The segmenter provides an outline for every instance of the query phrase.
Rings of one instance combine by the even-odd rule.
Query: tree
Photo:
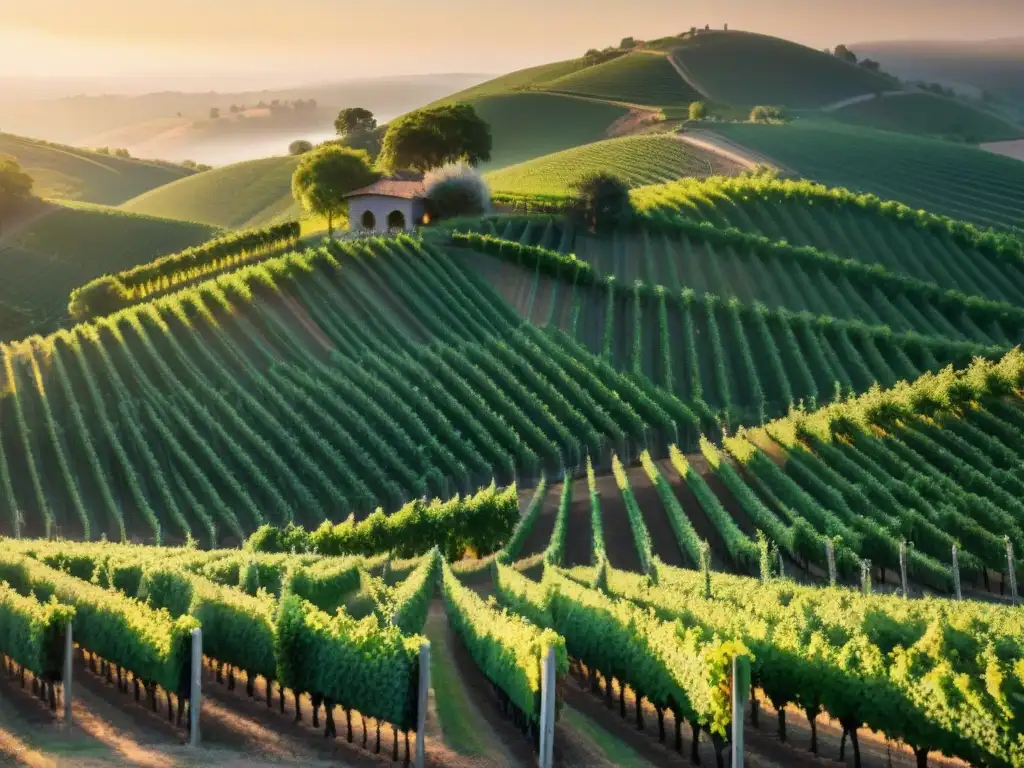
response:
[[[858,66],[867,70],[874,72],[880,72],[880,63],[869,58],[865,58],[864,60],[860,61]]]
[[[372,112],[363,108],[347,108],[340,111],[334,123],[337,134],[342,137],[355,133],[363,133],[375,130],[378,122]]]
[[[114,153],[115,156],[121,158],[131,158],[129,151],[125,148],[117,148]]]
[[[31,196],[33,184],[33,179],[23,170],[18,162],[12,159],[0,159],[0,204],[5,205],[12,202],[24,200]]]
[[[782,108],[775,106],[765,106],[755,106],[750,113],[749,120],[753,122],[761,122],[780,121],[785,119],[786,115]]]
[[[211,107],[209,114],[210,119],[220,119],[220,109],[216,107]]]
[[[844,44],[840,44],[835,47],[832,55],[852,64],[857,64],[857,56]]]
[[[705,103],[702,101],[694,101],[689,106],[689,119],[695,121],[704,119],[707,115],[707,109]]]
[[[369,155],[364,151],[331,145],[305,155],[297,167],[292,179],[292,195],[306,211],[327,219],[329,236],[333,238],[333,226],[335,218],[344,214],[347,209],[346,193],[375,182],[377,175],[370,166]]]
[[[289,146],[289,154],[293,156],[303,155],[313,150],[313,144],[307,140],[295,140]]]
[[[378,165],[388,172],[408,169],[422,171],[456,162],[464,162],[473,167],[491,158],[492,138],[489,125],[479,117],[471,104],[456,103],[410,113],[390,123],[384,138]]]
[[[619,47],[623,49],[631,49],[635,48],[637,44],[635,38],[631,36],[622,39]]]
[[[628,187],[620,178],[605,172],[597,172],[582,177],[574,186],[578,194],[571,208],[571,216],[579,224],[594,232],[611,232],[628,223],[634,214]]]

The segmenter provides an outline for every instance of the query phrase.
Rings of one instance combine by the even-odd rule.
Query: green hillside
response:
[[[1024,227],[1024,163],[960,144],[829,122],[798,120],[785,125],[717,124],[712,129],[733,141],[768,155],[797,174],[823,183],[875,194],[884,199],[900,201],[910,206],[995,228]]]
[[[125,211],[142,214],[198,222],[227,229],[236,229],[258,227],[280,220],[298,217],[299,212],[291,194],[291,177],[298,162],[297,157],[271,157],[217,168],[149,192],[126,202],[122,207]]]
[[[184,249],[214,237],[218,230],[207,225],[131,214],[112,208],[71,204],[51,206],[48,212],[0,244],[0,339],[9,340],[52,330],[66,319],[69,291],[92,279],[150,261],[158,256]]]
[[[961,140],[973,143],[1007,141],[1024,137],[1024,128],[998,115],[982,110],[962,101],[929,93],[922,92],[892,97],[874,99],[844,107],[831,114],[847,123],[918,135]]]
[[[570,192],[571,185],[584,174],[602,171],[614,173],[634,187],[659,183],[687,176],[734,175],[743,168],[715,154],[698,149],[668,135],[622,137],[598,142],[544,156],[488,174],[486,178],[493,191],[518,194],[562,194]]]
[[[457,101],[471,101],[485,97],[542,86],[551,81],[582,69],[585,65],[580,58],[536,66],[509,73],[456,93],[435,102],[430,106]]]
[[[104,155],[85,150],[0,133],[0,157],[12,156],[35,180],[34,193],[40,197],[65,199],[109,205],[117,205],[155,188],[192,175],[192,171],[181,167]]]
[[[707,31],[682,40],[672,55],[690,74],[693,81],[712,101],[740,105],[772,104],[796,108],[817,108],[844,99],[899,87],[888,78],[847,63],[833,56],[783,39],[746,32]]]
[[[606,100],[649,106],[680,106],[702,97],[687,85],[663,54],[638,52],[628,54],[547,82],[543,87],[547,90]]]
[[[499,94],[477,98],[470,101],[480,115],[491,126],[493,145],[491,161],[483,166],[485,170],[493,170],[579,145],[605,138],[611,125],[627,112],[624,108],[609,104],[552,94],[519,92]]]

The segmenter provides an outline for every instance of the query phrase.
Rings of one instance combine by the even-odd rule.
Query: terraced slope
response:
[[[896,88],[892,80],[847,63],[827,54],[783,39],[747,32],[713,30],[685,37],[671,53],[708,98],[716,102],[740,105],[772,104],[796,108],[819,108],[840,100]]]
[[[1024,127],[996,114],[985,111],[962,101],[930,93],[920,92],[893,97],[873,99],[844,107],[832,113],[834,117],[851,124],[923,136],[952,139],[974,143],[1009,141],[1024,137]]]
[[[110,205],[118,205],[147,191],[193,175],[192,171],[181,167],[120,158],[57,144],[52,144],[7,134],[0,133],[0,157],[12,156],[35,181],[34,193],[42,197],[72,200]]]
[[[784,125],[724,124],[714,126],[715,131],[740,144],[749,146],[774,158],[799,175],[826,184],[875,194],[884,199],[900,201],[908,205],[988,227],[1003,229],[1024,226],[1024,165],[1017,160],[992,154],[967,146],[872,129],[806,120],[800,120]]]
[[[644,385],[609,371],[583,351],[562,352],[554,339],[517,329],[519,318],[499,297],[440,254],[409,238],[375,241],[272,259],[74,330],[0,347],[0,531],[25,535],[60,533],[66,536],[181,540],[189,533],[204,542],[239,541],[263,522],[342,520],[353,511],[362,518],[380,504],[394,509],[410,498],[474,489],[496,477],[508,481],[579,464],[586,452],[599,453],[605,443],[675,432],[693,415],[665,392],[653,399]]]
[[[659,183],[684,177],[706,177],[712,175],[734,175],[743,171],[741,167],[717,154],[699,149],[669,136],[630,136],[601,141],[541,157],[488,174],[487,180],[493,191],[520,194],[565,194],[570,192],[573,184],[585,174],[604,171],[613,173],[634,187]]]
[[[67,319],[68,294],[74,288],[106,273],[115,272],[147,262],[158,256],[184,249],[214,237],[219,230],[208,225],[138,215],[100,206],[46,205],[38,211],[39,217],[0,244],[0,340],[18,339],[34,333],[49,333]]]
[[[619,102],[649,106],[674,106],[685,105],[702,97],[687,85],[663,54],[638,52],[624,55],[598,65],[592,66],[547,82],[542,87],[547,90]]]
[[[291,177],[298,162],[296,157],[275,157],[224,166],[165,186],[127,201],[122,207],[125,211],[153,216],[199,222],[224,229],[254,228],[285,220],[298,218],[300,213],[291,195]]]

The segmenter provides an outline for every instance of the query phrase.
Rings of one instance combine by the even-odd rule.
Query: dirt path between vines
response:
[[[710,131],[687,129],[685,133],[671,134],[674,138],[685,143],[723,157],[734,162],[747,169],[754,169],[760,166],[768,165],[788,174],[792,174],[791,170],[769,156],[738,144]]]

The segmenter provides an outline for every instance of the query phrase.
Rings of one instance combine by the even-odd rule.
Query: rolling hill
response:
[[[239,229],[257,227],[281,220],[298,217],[299,212],[291,194],[291,177],[298,162],[297,157],[272,157],[259,160],[248,161],[214,169],[151,191],[124,203],[122,209],[128,212],[173,219],[198,222],[223,229]]]
[[[182,167],[100,154],[86,150],[0,133],[0,156],[12,156],[35,180],[34,193],[40,196],[109,205],[117,205],[157,187],[191,176],[194,172]]]
[[[800,109],[819,108],[844,99],[899,87],[891,79],[847,63],[828,54],[779,38],[739,31],[709,31],[683,38],[671,54],[690,77],[693,84],[714,102],[747,106],[768,104]]]
[[[873,193],[884,199],[899,201],[913,207],[995,228],[1024,227],[1024,163],[965,145],[836,123],[805,119],[783,125],[717,124],[711,127],[731,141],[750,147],[778,161],[798,175],[830,185]]]
[[[46,333],[59,326],[67,316],[68,297],[71,290],[96,277],[150,261],[157,256],[178,251],[214,237],[219,230],[202,224],[131,214],[112,208],[81,204],[48,204],[42,204],[29,224],[0,242],[0,339],[11,340],[37,333]]]
[[[735,175],[743,170],[740,166],[716,154],[696,148],[670,136],[653,135],[649,136],[629,136],[605,140],[547,155],[488,174],[485,179],[495,192],[531,195],[568,194],[574,182],[587,173],[605,171],[613,173],[634,187],[664,182],[686,176]]]
[[[1024,127],[996,114],[986,111],[961,100],[924,92],[909,92],[884,98],[876,98],[843,107],[829,114],[847,123],[924,136],[957,140],[973,143],[1009,141],[1024,137]]]
[[[637,52],[627,54],[603,63],[588,67],[549,81],[538,87],[551,91],[616,102],[656,107],[685,105],[702,97],[685,82],[669,61],[666,55],[654,52]]]

